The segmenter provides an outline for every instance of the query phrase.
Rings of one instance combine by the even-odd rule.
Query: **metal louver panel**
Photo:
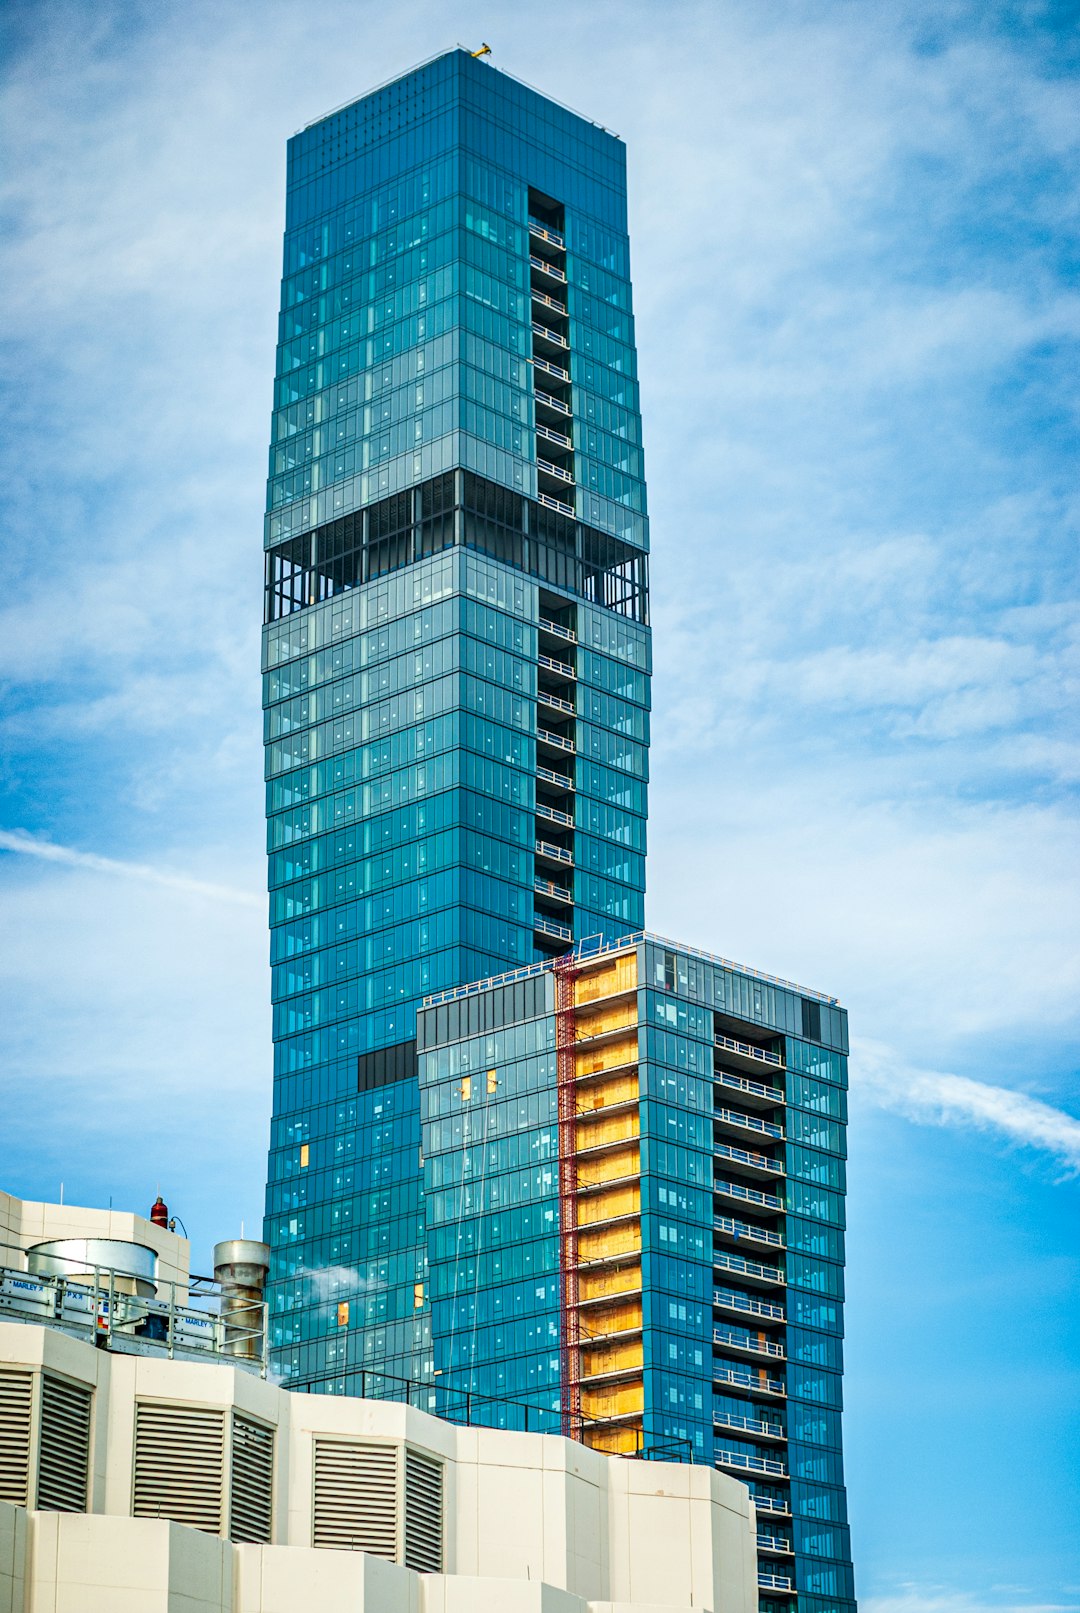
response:
[[[232,1456],[229,1539],[238,1542],[271,1543],[274,1435],[273,1430],[234,1413],[232,1432]]]
[[[315,1440],[313,1544],[317,1547],[363,1550],[393,1561],[397,1560],[398,1516],[398,1447],[347,1441]]]
[[[1,1371],[0,1376],[0,1500],[26,1507],[29,1471],[31,1413],[33,1379],[29,1372]]]
[[[224,1411],[176,1405],[161,1405],[141,1402],[137,1405],[133,1510],[135,1516],[169,1518],[215,1534],[221,1533],[224,1453]]]
[[[42,1380],[40,1441],[37,1483],[37,1505],[39,1509],[67,1512],[82,1512],[86,1511],[92,1393],[87,1386],[69,1382],[46,1373]]]
[[[408,1448],[405,1454],[405,1566],[420,1572],[442,1572],[443,1503],[443,1469],[440,1463]]]

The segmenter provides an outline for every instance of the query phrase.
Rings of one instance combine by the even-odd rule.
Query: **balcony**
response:
[[[568,353],[570,344],[564,336],[553,328],[537,320],[532,320],[531,325],[534,338],[540,339]]]
[[[740,1184],[715,1178],[713,1186],[714,1193],[723,1196],[738,1199],[772,1211],[782,1212],[785,1207],[781,1198]]]
[[[554,694],[540,689],[537,696],[538,703],[571,717],[576,715],[575,707],[572,702]]]
[[[572,450],[573,446],[572,438],[565,433],[545,426],[538,422],[535,428],[537,437],[545,442],[567,450]]]
[[[573,505],[540,491],[537,495],[537,500],[542,506],[553,509],[571,518],[575,515]]]
[[[788,1478],[788,1471],[785,1463],[777,1459],[755,1457],[725,1450],[718,1450],[715,1455],[715,1466],[739,1471],[765,1475],[770,1477]]]
[[[531,291],[532,302],[539,304],[564,318],[568,317],[568,309],[565,303],[532,286]]]
[[[714,1289],[712,1301],[714,1308],[728,1311],[737,1315],[753,1317],[767,1323],[784,1323],[786,1319],[784,1307],[767,1301],[753,1299],[739,1292],[725,1289]]]
[[[754,1045],[718,1033],[714,1038],[714,1045],[732,1054],[741,1059],[745,1059],[756,1065],[767,1065],[780,1069],[785,1068],[780,1055]]]
[[[782,1426],[772,1421],[724,1413],[714,1414],[713,1421],[714,1429],[759,1438],[786,1441],[786,1434]]]
[[[770,1555],[787,1556],[794,1556],[792,1543],[786,1539],[768,1533],[758,1532],[757,1537],[757,1548],[759,1553],[763,1552]]]
[[[550,276],[564,284],[567,284],[567,276],[560,268],[536,254],[530,253],[530,265],[541,272]]]
[[[570,926],[563,924],[537,913],[534,914],[533,927],[534,931],[569,944],[573,942],[573,932]]]
[[[553,674],[564,677],[570,680],[576,680],[576,670],[571,664],[556,659],[541,652],[537,658],[538,665]]]
[[[779,1233],[742,1222],[730,1217],[714,1217],[714,1232],[730,1237],[734,1241],[746,1241],[763,1243],[780,1249],[784,1248],[784,1239]]]
[[[755,1116],[723,1108],[714,1109],[713,1119],[716,1125],[733,1129],[738,1132],[751,1132],[759,1136],[773,1140],[783,1141],[785,1135],[783,1127]]]
[[[757,1580],[759,1588],[778,1591],[794,1592],[795,1588],[794,1581],[789,1577],[768,1572],[759,1569]]]
[[[717,1251],[713,1257],[713,1268],[728,1271],[752,1283],[758,1282],[770,1285],[783,1286],[785,1282],[784,1272],[778,1267],[749,1260],[737,1255],[731,1255]]]
[[[785,1175],[785,1167],[761,1154],[720,1143],[714,1143],[713,1151],[714,1157],[734,1164],[755,1176],[780,1177]]]
[[[539,622],[540,630],[573,644],[577,643],[577,636],[572,630],[565,627],[548,618],[540,617]]]
[[[573,741],[546,729],[538,727],[537,732],[537,741],[550,747],[573,754],[577,752]]]
[[[755,1495],[754,1498],[756,1511],[760,1514],[764,1513],[774,1517],[791,1518],[790,1506],[786,1500],[777,1500],[771,1497],[764,1497]]]
[[[574,822],[573,816],[555,808],[550,807],[539,802],[535,809],[536,816],[564,827],[573,828]]]
[[[554,788],[569,791],[574,791],[574,781],[569,775],[563,774],[543,766],[538,765],[536,769],[536,779],[548,784]]]
[[[544,225],[531,218],[527,221],[530,235],[561,251],[565,251],[565,238],[559,232]]]
[[[744,1370],[713,1364],[713,1384],[726,1384],[737,1389],[745,1389],[755,1394],[766,1394],[778,1397],[786,1397],[786,1387],[782,1379],[769,1378],[759,1372],[748,1369]]]
[[[539,370],[546,374],[549,374],[569,384],[571,378],[568,370],[553,362],[539,356],[533,355],[533,361],[534,369]]]
[[[567,417],[572,417],[571,407],[566,403],[538,387],[534,387],[534,398],[537,403]]]
[[[783,1345],[767,1338],[761,1338],[745,1331],[713,1327],[713,1342],[730,1351],[755,1357],[765,1357],[776,1360],[786,1359]]]
[[[747,1101],[764,1103],[773,1106],[782,1106],[785,1102],[785,1094],[781,1089],[769,1086],[744,1077],[737,1076],[726,1070],[714,1071],[714,1083],[741,1094]]]
[[[574,862],[573,854],[568,850],[545,841],[537,840],[535,844],[535,854],[540,857],[568,866],[572,867]]]
[[[573,892],[568,888],[558,884],[553,881],[534,878],[534,892],[547,898],[573,905]]]
[[[575,485],[573,474],[553,462],[537,455],[537,466],[539,471],[560,481],[571,486]]]

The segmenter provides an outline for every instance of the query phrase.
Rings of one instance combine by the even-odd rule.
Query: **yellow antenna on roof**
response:
[[[491,48],[487,43],[483,43],[480,49],[470,53],[473,58],[477,58],[491,54]]]

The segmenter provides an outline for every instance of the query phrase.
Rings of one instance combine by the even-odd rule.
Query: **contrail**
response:
[[[110,876],[156,884],[219,902],[248,906],[261,906],[262,898],[250,892],[197,879],[138,863],[122,861],[76,850],[34,837],[25,831],[0,831],[0,849],[66,865],[80,867]]]

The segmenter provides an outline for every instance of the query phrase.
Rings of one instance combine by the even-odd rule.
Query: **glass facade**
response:
[[[286,1383],[334,1392],[390,1392],[395,1379],[424,1380],[434,1373],[414,1021],[424,995],[512,965],[553,957],[584,936],[615,937],[643,923],[650,661],[645,503],[628,262],[624,146],[612,135],[457,50],[309,126],[289,143],[284,267],[267,504],[264,687],[275,1082],[267,1203],[274,1361]]]
[[[264,690],[275,1081],[266,1209],[273,1367],[290,1388],[398,1398],[471,1422],[565,1432],[606,1449],[708,1462],[749,1484],[757,1499],[762,1613],[853,1613],[840,1442],[846,1017],[835,1001],[643,935],[650,684],[646,516],[628,258],[624,149],[619,139],[457,49],[312,125],[290,141],[284,268],[265,536]]]
[[[757,1504],[761,1606],[774,1612],[851,1613],[854,1604],[841,1445],[847,1018],[835,1000],[646,935],[576,949],[557,962],[433,996],[417,1023],[434,1360],[442,1407],[454,1413],[467,1393],[474,1418],[505,1426],[560,1429],[602,1449],[709,1463],[749,1485]]]

